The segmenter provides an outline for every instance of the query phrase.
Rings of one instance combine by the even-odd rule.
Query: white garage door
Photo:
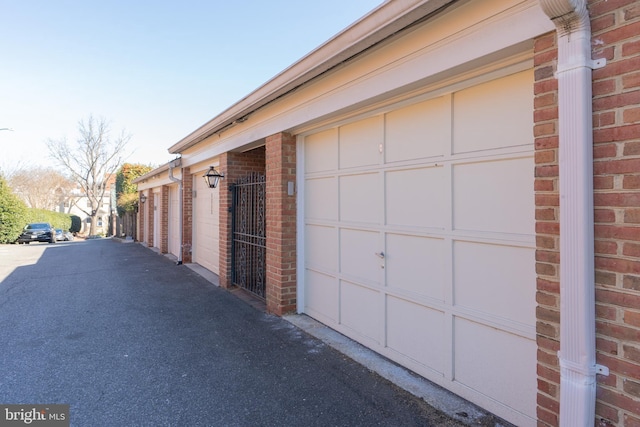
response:
[[[304,153],[304,256],[303,307],[307,314],[518,425],[535,425],[536,389],[533,119],[533,71],[525,71],[432,99],[421,100],[375,116],[305,136],[302,145]]]
[[[179,226],[180,222],[179,213],[179,205],[180,201],[179,196],[179,189],[178,185],[173,185],[169,187],[168,212],[168,252],[179,258],[180,250],[180,241]]]
[[[201,173],[194,173],[194,187],[196,196],[194,199],[194,221],[193,240],[194,244],[193,251],[193,261],[201,265],[209,270],[218,274],[219,269],[219,187],[215,189],[209,189],[202,177],[205,171]]]

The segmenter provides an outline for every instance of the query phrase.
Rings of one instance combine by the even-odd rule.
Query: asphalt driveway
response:
[[[193,272],[137,244],[123,244],[107,239],[65,243],[0,246],[0,404],[70,404],[72,426],[462,426],[425,403],[280,318],[263,313]]]

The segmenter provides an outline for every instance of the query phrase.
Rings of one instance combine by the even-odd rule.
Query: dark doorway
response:
[[[232,283],[264,299],[266,287],[266,184],[265,175],[254,172],[238,180],[230,189],[233,193],[232,212]]]

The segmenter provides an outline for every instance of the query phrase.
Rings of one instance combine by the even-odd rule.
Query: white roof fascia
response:
[[[458,0],[388,0],[319,47],[211,120],[169,148],[169,153],[176,154],[197,144],[212,135],[237,123],[243,122],[251,113],[275,100],[391,36],[397,32],[418,21],[430,16],[442,8]]]
[[[156,169],[134,180],[133,183],[136,184],[139,191],[144,189],[157,188],[166,185],[172,185],[176,183],[171,180],[169,173],[169,166],[167,165]],[[174,175],[181,179],[182,173],[181,167],[176,167],[174,170]]]
[[[140,183],[150,179],[157,176],[166,171],[169,169],[169,163],[167,163],[154,169],[139,177],[134,179],[132,183],[136,184],[140,184]]]

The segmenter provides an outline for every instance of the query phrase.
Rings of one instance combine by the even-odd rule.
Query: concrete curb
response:
[[[303,314],[283,315],[284,319],[372,371],[410,393],[422,399],[431,406],[437,409],[458,421],[470,426],[483,426],[506,427],[511,425],[485,411],[472,403],[402,367],[334,330]]]

